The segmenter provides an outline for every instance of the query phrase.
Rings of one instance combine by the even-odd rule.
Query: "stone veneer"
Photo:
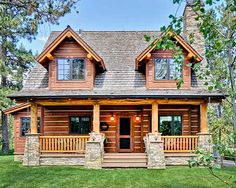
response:
[[[74,156],[73,155],[63,156],[57,155],[59,156],[41,156],[40,159],[40,165],[45,166],[56,165],[60,165],[58,166],[62,165],[66,166],[70,165],[83,166],[85,162],[85,157],[84,155]]]
[[[165,156],[165,161],[166,165],[171,166],[185,166],[189,164],[188,161],[190,160],[194,160],[192,159],[196,160],[198,158],[195,156],[191,156],[191,155],[189,156]]]
[[[18,154],[14,154],[14,161],[24,162],[23,161],[24,155],[22,154],[23,155]]]
[[[24,153],[23,161],[23,165],[28,166],[38,166],[39,164],[40,154],[40,150],[39,135],[41,134],[26,134],[25,148]]]
[[[148,133],[144,140],[145,142],[146,150],[148,158],[148,161],[147,168],[152,169],[165,169],[166,167],[164,153],[163,146],[163,142],[161,139],[161,133],[157,133],[153,134],[154,133]]]
[[[199,27],[200,21],[195,19],[197,18],[197,14],[193,9],[193,4],[195,0],[187,0],[187,3],[184,10],[183,17],[183,35],[185,39],[189,42],[190,40],[190,36],[193,35],[193,41],[191,44],[192,47],[204,58],[201,62],[201,69],[197,71],[196,75],[200,74],[204,70],[206,69],[207,62],[205,58],[205,42],[203,34],[200,32]],[[205,88],[208,88],[204,85],[205,81],[208,81],[209,79],[210,78],[206,78],[205,80],[198,78],[197,81],[197,85],[201,88],[207,89]]]
[[[85,167],[88,168],[98,169],[102,168],[102,164],[104,152],[104,134],[100,133],[98,133],[92,132],[91,134],[90,132],[90,137],[89,142],[88,140],[86,145],[85,162]]]
[[[213,147],[212,138],[211,134],[207,133],[198,133],[198,149],[207,151],[213,153]]]

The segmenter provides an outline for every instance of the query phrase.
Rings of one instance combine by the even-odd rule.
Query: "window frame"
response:
[[[26,135],[22,135],[22,120],[25,119],[29,119],[29,126],[30,126],[28,130],[31,129],[31,117],[22,116],[21,118],[20,116],[20,134],[19,132],[21,138],[22,137],[26,137]],[[39,134],[41,131],[41,119],[39,116],[37,119],[37,130]]]
[[[91,115],[71,115],[68,117],[69,121],[68,119],[69,127],[69,131],[68,129],[69,134],[76,135],[87,135],[91,132],[92,126],[91,127],[92,123],[92,120]],[[71,117],[80,117],[78,118],[84,117],[88,117],[89,119],[89,133],[88,134],[84,134],[76,133],[71,132]]]
[[[181,134],[179,135],[162,135],[165,136],[182,136],[183,134],[183,114],[162,114],[158,115],[158,130],[160,130],[160,117],[163,116],[171,116],[172,117],[172,121],[171,121],[173,124],[173,117],[176,116],[180,116],[181,120]]]
[[[87,65],[86,58],[80,57],[67,57],[69,58],[64,57],[60,58],[62,57],[58,57],[57,59],[56,57],[56,67],[57,77],[57,81],[62,82],[76,82],[85,81],[86,79],[86,67]],[[62,60],[64,59],[73,59],[71,60],[76,59],[82,59],[84,63],[84,78],[82,79],[70,79],[66,80],[62,79],[63,80],[59,79],[59,73],[58,68],[59,68],[58,64],[58,60]],[[72,63],[70,63],[70,78],[72,78]]]
[[[170,59],[174,59],[173,60],[175,59],[172,57],[154,57],[153,60],[153,65],[154,63],[153,68],[153,73],[154,81],[176,81],[176,78],[172,79],[170,79]],[[161,59],[168,60],[167,63],[167,79],[156,79],[155,74],[156,76],[156,67],[155,69],[156,65],[156,59]],[[181,70],[181,71],[179,75],[183,78],[183,63],[182,61]],[[176,69],[175,70],[176,72]]]

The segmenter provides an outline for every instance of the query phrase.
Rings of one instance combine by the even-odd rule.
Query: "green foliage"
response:
[[[214,167],[214,158],[211,153],[211,152],[204,150],[196,150],[196,152],[194,153],[196,153],[198,157],[197,156],[197,160],[189,160],[189,166],[190,168],[195,167],[202,166],[212,168]]]

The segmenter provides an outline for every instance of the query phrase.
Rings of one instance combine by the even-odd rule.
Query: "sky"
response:
[[[59,19],[59,25],[55,25],[45,24],[40,26],[38,34],[35,40],[31,42],[24,40],[22,42],[27,49],[31,49],[35,53],[41,53],[43,47],[51,31],[61,31],[65,29],[68,24],[75,30],[81,29],[85,31],[132,31],[136,30],[141,31],[156,30],[160,30],[160,27],[164,25],[168,25],[170,19],[167,17],[171,14],[175,14],[177,10],[177,15],[182,15],[185,4],[185,0],[181,5],[178,10],[178,5],[174,5],[172,0],[80,0],[77,4],[77,10],[80,12],[73,11],[70,13]]]

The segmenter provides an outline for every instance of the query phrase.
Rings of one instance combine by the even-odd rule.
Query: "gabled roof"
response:
[[[24,103],[22,104],[21,104],[8,108],[3,111],[5,114],[12,114],[13,113],[21,110],[27,108],[31,106],[29,103]]]
[[[184,38],[179,35],[176,34],[170,31],[166,31],[168,32],[163,32],[159,38],[157,38],[136,58],[135,66],[135,70],[138,70],[139,64],[142,61],[148,56],[150,56],[150,53],[156,48],[156,44],[162,39],[162,37],[168,33],[169,34],[185,49],[188,53],[188,58],[194,58],[196,62],[199,62],[203,60],[203,57],[189,44],[184,40]]]
[[[193,78],[192,83],[194,83],[192,88],[188,90],[186,89],[160,89],[152,90],[146,88],[146,79],[144,74],[138,71],[135,71],[135,58],[145,50],[150,44],[145,41],[144,35],[154,36],[156,38],[160,38],[161,32],[157,31],[83,31],[77,33],[92,49],[102,57],[106,65],[107,71],[101,73],[95,76],[94,87],[92,90],[71,89],[65,90],[50,90],[48,87],[48,70],[38,63],[36,65],[31,71],[26,81],[22,90],[9,96],[11,98],[24,99],[28,98],[30,99],[39,97],[48,98],[53,98],[60,97],[65,98],[69,97],[82,98],[96,98],[100,97],[111,98],[119,97],[124,98],[134,98],[141,97],[146,98],[150,97],[155,98],[175,97],[184,98],[192,96],[193,97],[204,97],[209,96],[215,98],[224,96],[219,92],[212,92],[202,89],[204,82],[201,82]],[[45,45],[45,50],[61,33],[61,31],[53,31]]]
[[[96,62],[100,63],[100,64],[104,72],[106,69],[103,59],[84,41],[70,26],[66,26],[68,27],[56,37],[42,52],[36,59],[41,65],[46,59],[52,60],[53,58],[52,54],[50,53],[67,37],[71,37],[80,45],[84,48],[84,50],[88,52],[87,58],[93,58]]]

